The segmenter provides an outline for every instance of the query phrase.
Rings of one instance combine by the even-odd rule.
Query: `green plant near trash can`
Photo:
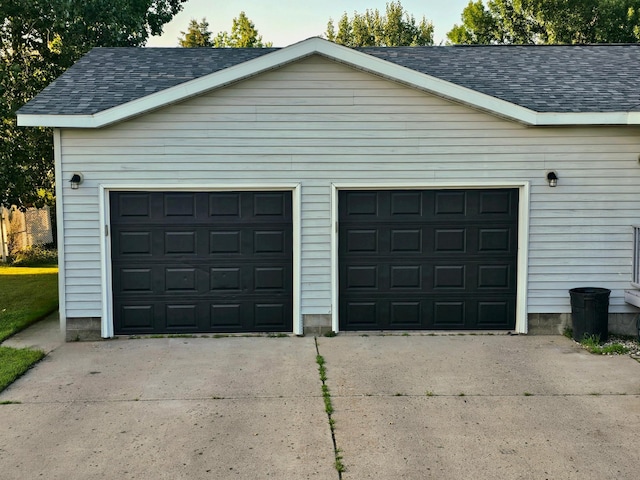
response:
[[[591,354],[608,355],[623,355],[629,353],[629,349],[621,343],[613,343],[606,345],[602,345],[598,335],[592,335],[590,336],[586,336],[580,341],[581,345],[587,349]]]

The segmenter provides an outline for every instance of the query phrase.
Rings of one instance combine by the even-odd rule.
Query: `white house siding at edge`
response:
[[[110,127],[94,130],[65,129],[61,131],[62,181],[78,170],[84,174],[84,182],[78,191],[64,187],[66,317],[98,317],[102,316],[100,259],[99,184],[196,186],[299,182],[302,188],[301,314],[331,314],[331,183],[375,183],[421,184],[491,182],[531,182],[528,293],[528,313],[566,313],[570,311],[568,289],[580,286],[602,286],[612,289],[610,312],[629,312],[622,295],[631,278],[632,225],[640,223],[640,164],[640,127],[526,127],[372,75],[326,59],[314,56],[244,81]],[[558,187],[550,189],[544,176],[549,169],[558,171]]]

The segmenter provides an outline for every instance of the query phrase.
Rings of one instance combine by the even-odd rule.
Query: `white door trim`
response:
[[[67,323],[66,306],[66,267],[65,254],[64,217],[64,205],[65,199],[63,186],[67,183],[63,177],[62,160],[62,149],[61,142],[62,132],[58,127],[53,130],[54,150],[54,177],[56,180],[55,184],[57,229],[58,274],[59,319],[61,332],[66,337],[66,327]]]
[[[101,337],[106,338],[114,337],[111,247],[110,236],[111,232],[110,219],[109,196],[111,192],[120,191],[173,191],[196,192],[240,191],[292,191],[293,266],[293,334],[302,335],[303,330],[301,310],[301,183],[277,183],[235,184],[231,185],[223,184],[185,185],[148,183],[130,184],[99,184],[99,207],[102,232],[100,236],[101,260],[102,308]]]
[[[357,182],[349,183],[331,183],[331,251],[332,327],[333,332],[339,332],[339,302],[338,227],[339,216],[338,205],[338,190],[425,190],[464,189],[508,188],[518,188],[519,192],[517,272],[516,320],[515,331],[524,334],[528,333],[527,306],[528,252],[529,242],[530,182],[526,181],[521,182],[471,181],[458,181],[454,182],[432,182],[424,183],[392,182],[370,183]]]

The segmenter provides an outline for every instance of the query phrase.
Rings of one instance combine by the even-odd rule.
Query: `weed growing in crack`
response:
[[[345,470],[345,468],[341,451],[337,446],[335,434],[336,428],[335,420],[331,417],[334,411],[329,388],[326,382],[327,380],[327,371],[325,365],[325,359],[319,352],[317,338],[316,339],[316,362],[318,366],[319,375],[322,383],[322,394],[331,434],[334,450],[334,466],[338,473],[340,479],[342,479],[342,474]]]
[[[335,466],[336,470],[340,473],[342,473],[345,471],[345,467],[342,461],[343,458],[341,454],[340,456],[341,451],[340,449],[336,449],[335,454]]]

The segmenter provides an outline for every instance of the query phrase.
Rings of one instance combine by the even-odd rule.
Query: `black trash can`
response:
[[[605,288],[587,287],[582,287],[569,290],[571,300],[573,339],[579,342],[586,337],[592,336],[599,336],[600,342],[606,342],[608,339],[608,311],[610,290]]]

